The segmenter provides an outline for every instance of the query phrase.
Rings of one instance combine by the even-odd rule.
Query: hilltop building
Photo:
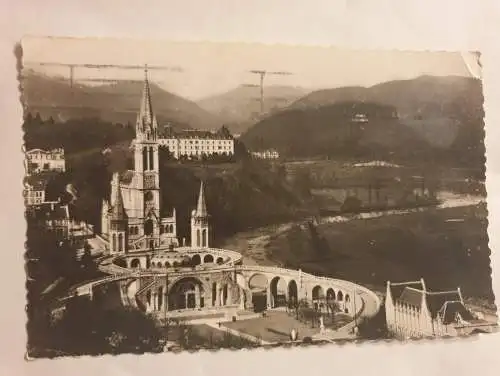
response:
[[[42,176],[38,175],[33,175],[29,176],[26,176],[24,180],[24,188],[23,193],[25,206],[29,207],[30,206],[42,204],[45,200],[45,195],[46,189],[48,182],[46,178]]]
[[[424,280],[419,281],[414,281],[398,283],[387,282],[385,305],[387,327],[395,336],[404,339],[409,338],[435,336],[450,336],[465,335],[477,332],[492,332],[494,324],[479,318],[465,306],[460,289],[448,291],[432,292],[427,290]]]
[[[65,172],[65,158],[64,149],[60,148],[51,150],[33,149],[26,152],[26,173],[29,175],[47,171]]]
[[[273,149],[267,149],[269,150],[259,151],[255,151],[251,152],[251,154],[254,158],[261,159],[268,159],[272,160],[279,159],[280,155],[277,150]]]
[[[169,151],[175,159],[179,159],[183,156],[190,158],[201,158],[204,154],[205,156],[216,155],[220,155],[233,156],[235,151],[234,148],[235,144],[234,139],[229,132],[224,132],[220,130],[215,132],[211,131],[189,130],[185,130],[181,132],[174,132],[172,128],[168,127],[163,137],[158,139],[159,144],[167,147]]]
[[[153,249],[178,247],[180,243],[177,236],[176,208],[165,208],[161,202],[159,171],[159,148],[161,143],[158,134],[158,125],[153,109],[149,83],[146,71],[142,100],[136,124],[136,136],[132,143],[134,151],[134,168],[123,173],[115,173],[112,179],[110,201],[104,200],[102,207],[101,230],[102,235],[108,242],[111,253],[123,253]],[[199,239],[201,246],[208,247],[208,215],[206,209],[203,188],[201,184],[197,211],[193,212],[192,227],[193,239]]]

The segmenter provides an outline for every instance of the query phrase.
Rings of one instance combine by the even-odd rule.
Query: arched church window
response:
[[[118,244],[119,252],[123,252],[123,235],[121,232],[118,236]]]
[[[151,219],[149,219],[145,222],[144,229],[145,235],[150,236],[148,235],[152,235],[154,227],[153,222]]]
[[[142,152],[143,156],[143,170],[148,170],[148,155],[147,148],[143,148]]]
[[[196,246],[200,246],[200,231],[199,228],[196,232]]]
[[[148,202],[152,201],[154,197],[153,193],[151,191],[147,191],[146,193],[145,191],[144,198],[146,202]]]
[[[207,246],[207,231],[208,230],[204,229],[202,231],[202,246],[205,247]]]
[[[153,147],[150,147],[149,150],[149,170],[154,170],[154,154]]]

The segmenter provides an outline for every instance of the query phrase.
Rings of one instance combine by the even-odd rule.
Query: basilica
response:
[[[136,138],[132,141],[134,168],[123,173],[114,172],[112,180],[110,200],[104,200],[102,204],[101,223],[101,235],[108,242],[110,254],[137,252],[154,249],[171,248],[180,246],[177,234],[176,212],[175,208],[168,209],[162,206],[159,173],[159,152],[160,142],[158,136],[158,124],[153,110],[150,87],[146,71],[140,109],[136,123]],[[203,183],[201,183],[197,207],[192,213],[191,224],[191,240],[193,246],[202,247],[209,247],[209,230],[208,215],[204,196]]]

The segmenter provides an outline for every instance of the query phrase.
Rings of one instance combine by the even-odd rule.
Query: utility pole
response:
[[[76,69],[92,70],[100,72],[106,70],[115,70],[139,71],[145,69],[145,65],[108,64],[72,63],[43,62],[35,61],[27,61],[23,63],[25,67],[46,67],[65,68],[69,70],[69,76],[63,78],[63,80],[68,80],[70,88],[74,89],[74,84],[79,82],[86,83],[110,84],[124,82],[136,83],[137,82],[142,82],[142,80],[111,78],[107,75],[95,77],[94,75],[89,75],[89,77],[76,78]],[[153,70],[157,71],[184,72],[183,68],[178,66],[156,65],[147,65],[147,70],[149,71]],[[35,103],[30,103],[31,107],[43,108],[47,107],[54,108],[82,108],[82,106],[76,105],[65,105],[61,103],[60,105],[49,106],[45,105],[39,106]],[[130,95],[137,96],[139,95],[116,93],[109,92],[109,93],[119,95]],[[123,111],[127,113],[132,111]],[[71,93],[73,94],[73,89]]]
[[[168,288],[169,284],[168,273],[168,266],[165,266],[165,271],[166,269],[165,276],[165,283],[166,281],[165,288],[165,300],[164,305],[165,303],[164,312],[164,317],[165,327],[166,337],[165,335],[166,340],[166,344],[167,346],[169,335],[169,320],[167,316],[167,312],[169,308],[169,297]]]
[[[260,83],[259,85],[255,85],[249,84],[243,86],[252,87],[259,87],[260,89],[260,111],[261,115],[263,114],[265,110],[264,97],[264,79],[266,75],[292,75],[293,73],[285,71],[276,71],[256,70],[250,70],[249,72],[253,74],[258,74],[260,78]]]

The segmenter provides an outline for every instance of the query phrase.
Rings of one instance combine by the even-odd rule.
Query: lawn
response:
[[[271,259],[292,267],[300,267],[305,271],[354,281],[383,291],[387,280],[396,281],[414,280],[423,277],[431,290],[451,289],[460,286],[465,297],[485,298],[491,303],[493,299],[487,230],[487,212],[484,205],[445,209],[430,209],[426,211],[401,215],[395,215],[366,220],[355,220],[348,222],[322,225],[317,228],[319,235],[326,240],[327,246],[320,250],[314,248],[309,230],[296,227],[285,234],[272,239],[267,250]]]
[[[306,337],[311,337],[319,333],[319,328],[317,324],[313,329],[310,323],[305,323],[295,319],[296,318],[283,311],[268,311],[265,317],[251,319],[225,323],[223,325],[227,327],[253,336],[268,342],[282,342],[290,340],[290,331],[295,328],[298,332],[300,340]],[[336,323],[346,323],[343,318]]]
[[[173,324],[168,329],[168,340],[175,342],[182,348],[206,348],[210,349],[225,348],[234,348],[251,347],[256,344],[221,330],[203,324],[197,325],[177,325]]]

